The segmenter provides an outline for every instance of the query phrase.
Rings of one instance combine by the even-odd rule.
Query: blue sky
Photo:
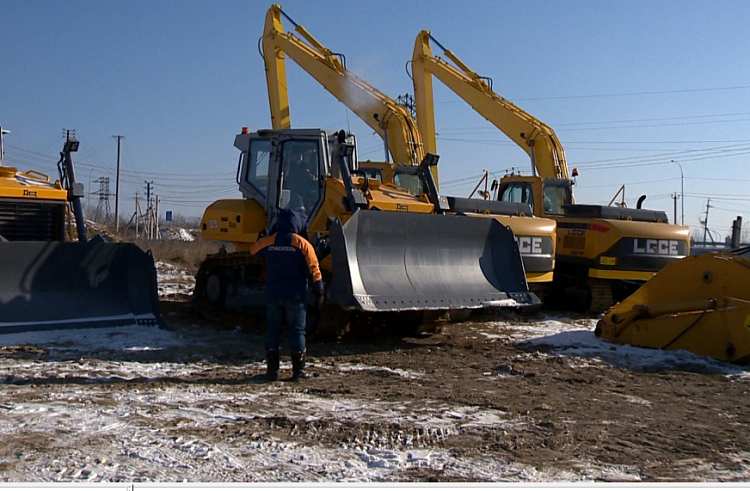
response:
[[[698,230],[710,197],[709,228],[716,238],[724,238],[738,214],[750,223],[749,167],[750,149],[750,35],[745,23],[750,17],[750,1],[547,1],[527,2],[372,1],[286,1],[283,10],[333,51],[345,53],[349,70],[392,97],[413,91],[406,69],[418,31],[426,29],[474,70],[493,79],[495,91],[554,128],[566,151],[569,167],[578,167],[577,202],[607,204],[624,183],[629,206],[645,193],[645,207],[665,210],[673,218],[673,194],[685,190],[685,222]],[[215,199],[240,196],[234,181],[237,155],[232,143],[241,126],[270,127],[263,63],[257,47],[269,1],[176,1],[0,0],[0,41],[4,69],[0,70],[0,124],[13,132],[6,137],[6,164],[54,174],[64,128],[75,129],[82,146],[76,158],[79,179],[86,185],[101,176],[111,177],[114,191],[117,134],[122,135],[121,216],[133,213],[135,192],[144,195],[148,180],[161,200],[161,210],[197,217]],[[442,192],[467,196],[486,169],[498,178],[510,167],[530,173],[528,156],[441,84],[436,82],[436,115]],[[348,128],[358,135],[361,158],[382,159],[382,140],[290,60],[288,64],[292,124],[298,127]]]

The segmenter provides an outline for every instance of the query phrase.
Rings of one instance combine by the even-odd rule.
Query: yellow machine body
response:
[[[157,325],[160,321],[156,272],[152,256],[132,244],[117,244],[99,240],[87,240],[80,203],[84,188],[75,182],[75,173],[71,155],[78,147],[78,141],[68,137],[59,163],[60,179],[52,182],[48,176],[34,170],[23,172],[14,167],[0,165],[0,298],[0,334],[16,332],[139,325]],[[5,132],[0,129],[0,140]]]
[[[420,128],[407,108],[346,69],[343,55],[334,53],[314,37],[302,26],[292,21],[279,5],[273,5],[267,13],[262,41],[272,125],[275,130],[291,128],[291,118],[285,60],[290,58],[334,96],[356,114],[371,128],[383,138],[386,156],[392,156],[393,162],[359,162],[359,168],[390,188],[408,188],[411,193],[418,197],[423,194],[425,185],[415,182],[414,173],[404,175],[405,166],[417,167],[426,156],[425,149],[434,154],[436,148],[424,145]],[[480,199],[469,203],[464,198],[462,205],[454,206],[455,201],[451,200],[447,213],[493,218],[513,231],[519,246],[528,282],[534,284],[549,284],[553,278],[556,241],[554,220],[534,217],[522,211],[513,210],[506,213],[493,212],[491,203],[482,204]],[[390,200],[379,200],[388,209],[398,206],[398,211],[426,212],[426,208],[403,204],[388,204]],[[282,16],[294,26],[294,33],[285,31],[282,21]],[[438,166],[430,166],[434,180],[438,184]],[[421,200],[427,202],[427,198],[422,195]],[[374,202],[378,201],[377,196],[373,196]]]
[[[661,349],[684,350],[722,360],[741,363],[750,362],[750,258],[732,253],[709,253],[689,257],[671,263],[665,267],[633,294],[611,309],[597,325],[596,335],[611,342]]]
[[[263,306],[263,263],[249,254],[250,247],[263,234],[271,234],[279,209],[294,209],[305,218],[309,237],[318,254],[328,294],[328,303],[349,311],[372,314],[422,314],[428,311],[447,312],[451,310],[537,306],[540,300],[529,292],[518,247],[512,233],[495,221],[472,217],[437,214],[426,192],[415,196],[407,187],[372,178],[358,168],[355,137],[346,133],[317,129],[281,129],[240,133],[234,143],[242,154],[236,177],[243,199],[217,201],[206,209],[201,224],[204,239],[236,244],[235,252],[221,252],[206,258],[196,276],[196,300],[221,310],[240,311]],[[434,195],[436,187],[429,168],[424,164],[417,168]]]
[[[209,240],[234,243],[238,251],[249,250],[250,245],[258,240],[258,235],[266,228],[267,218],[264,207],[253,199],[225,199],[214,202],[205,210],[201,223],[203,239]],[[366,194],[370,209],[394,212],[407,212],[425,214],[433,213],[433,206],[427,199],[413,196],[404,190],[389,186],[375,179],[369,179]],[[326,233],[327,217],[339,217],[344,224],[352,214],[342,204],[347,195],[341,180],[330,177],[326,177],[326,195],[320,211],[310,222],[308,229],[311,234]],[[364,178],[353,176],[352,181],[355,186],[362,189]]]
[[[521,148],[530,157],[534,176],[506,176],[500,180],[496,197],[501,201],[529,204],[535,216],[555,220],[557,236],[554,281],[549,296],[559,299],[561,307],[598,313],[606,310],[617,300],[632,292],[634,285],[647,279],[669,262],[689,255],[688,228],[669,224],[665,213],[646,210],[575,204],[565,153],[562,145],[552,128],[493,91],[491,79],[479,75],[432,37],[429,31],[421,31],[416,39],[411,64],[418,124],[428,153],[436,150],[436,136],[432,77],[437,78]],[[431,41],[441,48],[446,59],[432,55]]]
[[[7,198],[20,199],[46,199],[56,201],[67,204],[67,191],[63,189],[59,181],[51,182],[49,176],[36,171],[31,170],[26,172],[20,172],[17,168],[11,167],[0,167],[0,195]]]

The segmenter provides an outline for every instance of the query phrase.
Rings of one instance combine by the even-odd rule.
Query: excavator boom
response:
[[[395,162],[416,165],[424,159],[425,154],[417,128],[407,110],[346,69],[343,56],[338,56],[319,42],[302,26],[296,23],[277,5],[273,5],[267,13],[262,43],[273,129],[291,129],[291,121],[287,88],[285,57],[291,58],[334,96],[353,111],[377,133],[382,136]],[[299,37],[285,31],[282,22],[282,16],[293,24]]]
[[[427,152],[436,152],[436,132],[432,83],[432,75],[436,77],[469,104],[480,114],[492,123],[527,153],[532,161],[532,167],[539,176],[561,179],[569,179],[564,149],[552,129],[509,101],[497,95],[492,89],[492,80],[481,76],[468,68],[455,54],[445,48],[431,36],[429,31],[425,30],[420,32],[416,39],[412,59],[412,72],[417,112],[417,120],[424,139]],[[443,49],[445,55],[453,64],[432,55],[431,40]]]
[[[418,184],[406,174],[412,174],[425,157],[421,131],[411,113],[398,102],[347,70],[343,62],[343,55],[335,55],[301,26],[292,21],[278,6],[272,6],[267,15],[263,40],[268,88],[273,124],[281,123],[283,128],[290,124],[284,59],[285,55],[295,60],[300,66],[372,128],[382,134],[387,148],[394,157],[395,164],[376,162],[360,162],[360,170],[380,180],[385,185],[398,186],[404,183]],[[533,283],[547,283],[551,281],[554,261],[554,221],[530,218],[531,210],[519,209],[515,204],[493,203],[487,200],[475,200],[447,197],[444,205],[434,202],[436,212],[479,216],[497,220],[504,225],[511,228],[519,243],[528,280]],[[282,16],[295,27],[295,31],[301,38],[285,33],[281,22]],[[438,166],[430,166],[430,170],[437,186]],[[418,189],[420,185],[411,185],[416,195],[422,194]],[[385,120],[387,132],[381,132]],[[427,194],[437,199],[437,192]],[[423,192],[430,186],[422,183]],[[388,116],[387,121],[382,118],[384,111]],[[511,210],[505,213],[498,209]]]
[[[496,198],[505,202],[529,204],[535,216],[554,219],[557,224],[556,254],[553,285],[545,293],[545,299],[554,307],[601,313],[632,292],[637,284],[651,278],[655,272],[671,261],[682,258],[689,253],[688,228],[668,224],[666,213],[658,211],[575,204],[564,150],[554,131],[548,126],[493,91],[491,79],[479,76],[449,50],[445,49],[428,31],[421,31],[415,41],[412,59],[412,69],[419,127],[425,139],[427,151],[433,151],[435,143],[435,125],[432,78],[437,78],[526,152],[530,157],[534,176],[509,175],[500,179]],[[442,48],[445,59],[432,55],[431,42]],[[645,247],[646,244],[662,244],[666,247]]]
[[[633,294],[611,309],[598,324],[595,332],[597,336],[612,342],[661,349],[681,349],[723,360],[741,363],[750,361],[750,293],[747,287],[750,283],[750,259],[739,253],[710,253],[689,257],[670,263]]]

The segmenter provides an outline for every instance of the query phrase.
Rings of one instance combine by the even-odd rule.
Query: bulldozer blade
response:
[[[332,302],[348,310],[360,310],[372,312],[423,310],[471,309],[494,307],[519,307],[539,304],[540,300],[529,291],[520,254],[512,232],[496,221],[484,218],[359,210],[343,226],[338,220],[332,223],[330,229],[331,259],[333,263],[333,276],[330,288]]]
[[[152,256],[134,245],[98,242],[79,243],[39,242],[0,242],[0,334],[29,331],[138,325],[157,325],[160,321],[156,272]]]

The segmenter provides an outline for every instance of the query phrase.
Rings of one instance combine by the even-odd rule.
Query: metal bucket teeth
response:
[[[335,221],[331,228],[331,256],[334,263],[331,290],[333,302],[345,308],[375,312],[380,311],[463,309],[510,306],[515,307],[539,304],[539,299],[529,292],[519,251],[513,233],[496,221],[482,218],[373,211],[358,211],[343,226]]]

